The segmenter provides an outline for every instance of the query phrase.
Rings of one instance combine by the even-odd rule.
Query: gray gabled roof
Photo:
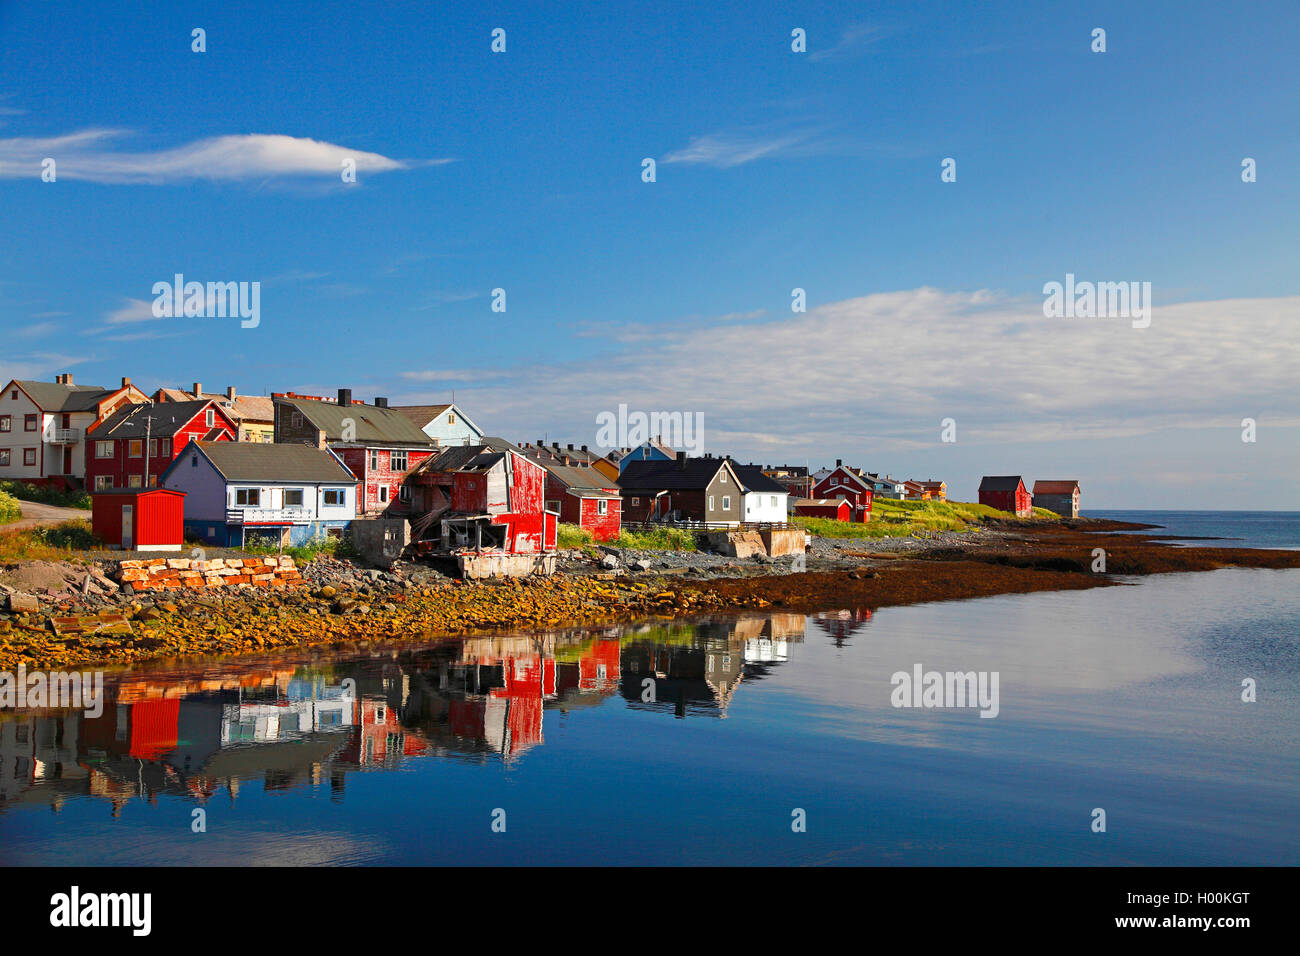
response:
[[[386,444],[431,447],[434,442],[405,415],[394,409],[371,405],[359,404],[344,407],[332,402],[295,398],[276,398],[275,402],[287,404],[302,413],[305,418],[324,433],[327,441],[342,442],[345,418],[351,420],[355,430],[354,442],[358,444]]]
[[[210,404],[210,400],[127,405],[103,420],[87,435],[93,440],[102,440],[146,437],[146,431],[151,438],[166,437],[173,435],[186,425]]]
[[[1015,491],[1023,479],[1020,475],[1013,476],[983,476],[979,489],[980,492],[989,491]]]
[[[645,460],[637,459],[627,463],[617,483],[622,490],[686,490],[706,488],[717,474],[727,463],[727,459],[715,458],[688,458],[682,461]]]
[[[788,489],[774,479],[764,474],[760,468],[755,467],[737,466],[733,463],[733,467],[746,492],[788,494]]]
[[[227,481],[310,482],[355,484],[358,479],[329,451],[302,444],[279,444],[248,442],[202,442],[197,445],[218,471]],[[177,459],[178,464],[185,459],[183,455]]]
[[[92,410],[105,398],[122,389],[107,389],[101,386],[85,385],[79,386],[28,380],[14,380],[14,383],[21,387],[44,412],[68,412]]]

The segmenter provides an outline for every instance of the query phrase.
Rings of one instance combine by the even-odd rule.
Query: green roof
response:
[[[324,433],[327,441],[343,442],[344,419],[352,419],[355,431],[355,442],[361,444],[380,443],[432,447],[433,441],[404,414],[394,409],[362,404],[344,407],[334,403],[307,399],[277,398],[276,401],[289,405],[302,413],[305,418]]]
[[[82,386],[24,380],[15,380],[15,384],[21,387],[44,412],[67,412],[92,410],[104,398],[121,389],[107,389],[101,386],[84,385]]]

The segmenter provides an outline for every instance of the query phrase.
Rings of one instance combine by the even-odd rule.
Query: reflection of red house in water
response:
[[[832,638],[834,643],[839,646],[852,635],[866,625],[872,619],[872,611],[865,609],[858,609],[824,613],[815,615],[814,620],[815,624]]]
[[[428,744],[422,735],[402,725],[397,714],[385,699],[363,699],[357,703],[358,713],[357,729],[348,745],[341,754],[343,760],[361,765],[381,764],[398,757],[420,755],[427,750]]]
[[[620,664],[621,659],[620,642],[616,637],[597,640],[594,644],[591,653],[581,657],[578,663],[579,671],[579,688],[584,691],[601,690],[617,684],[621,677]]]
[[[178,744],[178,723],[180,698],[139,701],[131,706],[129,719],[130,731],[130,756],[148,760],[157,760],[176,749]]]

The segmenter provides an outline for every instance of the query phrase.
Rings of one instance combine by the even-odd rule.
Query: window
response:
[[[608,499],[602,499],[604,498],[598,500],[597,505],[597,511],[598,515],[608,515]]]
[[[391,470],[399,472],[405,472],[408,467],[408,451],[392,451],[390,454],[390,466]]]
[[[369,452],[369,470],[378,470],[379,466],[379,453],[376,449]]]
[[[325,506],[344,506],[346,499],[344,489],[325,489],[323,493],[323,502]]]
[[[634,506],[640,506],[640,497],[631,497],[631,504]]]
[[[158,439],[149,439],[149,457],[157,457],[158,453]]]
[[[155,475],[151,475],[149,479],[149,487],[156,487],[157,485],[158,477]]]
[[[215,425],[215,410],[210,407],[206,410],[205,419],[205,425],[210,428]]]
[[[285,489],[284,494],[284,505],[286,508],[293,507],[302,507],[304,502],[304,494],[303,489]]]
[[[132,475],[128,477],[128,487],[133,488],[140,488],[143,484],[142,476],[138,475]]]
[[[4,415],[0,417],[0,432],[10,432],[12,428],[12,415]]]
[[[24,449],[24,465],[33,466],[37,464],[37,450],[34,448]]]
[[[399,501],[405,502],[409,502],[411,497],[410,488],[404,484],[400,486],[399,485],[398,496]]]
[[[731,500],[730,496],[723,496],[722,501],[722,510],[726,511],[730,510],[731,506],[730,502]]]
[[[112,475],[101,475],[95,477],[95,491],[111,490],[114,486],[114,480]]]
[[[720,483],[727,483],[727,474],[725,468],[720,474]]]
[[[191,467],[197,467],[198,463],[198,458],[197,454],[191,456]]]
[[[24,427],[25,431],[37,431],[37,414],[26,414],[24,417]]]
[[[386,484],[378,486],[378,501],[381,503],[387,503],[389,499],[389,488]]]
[[[713,511],[715,508],[715,500],[714,496],[708,496],[708,507],[709,511]]]
[[[448,413],[448,424],[452,425],[456,424],[456,418],[454,413]]]
[[[97,441],[95,444],[95,454],[97,459],[111,459],[114,455],[114,445],[113,441]]]
[[[137,458],[142,456],[143,450],[143,440],[129,440],[129,457]]]
[[[551,500],[547,499],[545,503],[545,509],[552,511],[560,512],[560,502],[557,500]]]
[[[777,506],[777,496],[770,496],[770,506],[774,508]]]
[[[303,423],[303,418],[301,412],[295,411],[291,413],[291,427],[295,428],[300,428]]]
[[[18,390],[11,390],[11,400],[18,400]]]
[[[10,459],[11,453],[9,449],[0,449],[0,466],[8,466],[10,463]]]
[[[255,507],[259,506],[260,502],[260,489],[236,489],[236,505],[242,506]]]

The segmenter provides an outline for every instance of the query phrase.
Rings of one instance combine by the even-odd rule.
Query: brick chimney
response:
[[[574,444],[572,443],[568,443],[567,446],[567,450],[569,451],[573,451],[574,449]]]
[[[232,386],[229,386],[226,391],[227,402],[228,401],[232,403],[236,400],[236,388]]]
[[[196,399],[202,397],[202,384],[199,382],[194,382],[193,385],[192,391]]]
[[[131,379],[128,377],[121,377],[121,387],[124,388],[131,386]]]
[[[685,451],[677,451],[676,466],[678,470],[685,470],[686,467],[687,455]]]
[[[836,466],[837,468],[842,466],[842,459],[836,459]]]

